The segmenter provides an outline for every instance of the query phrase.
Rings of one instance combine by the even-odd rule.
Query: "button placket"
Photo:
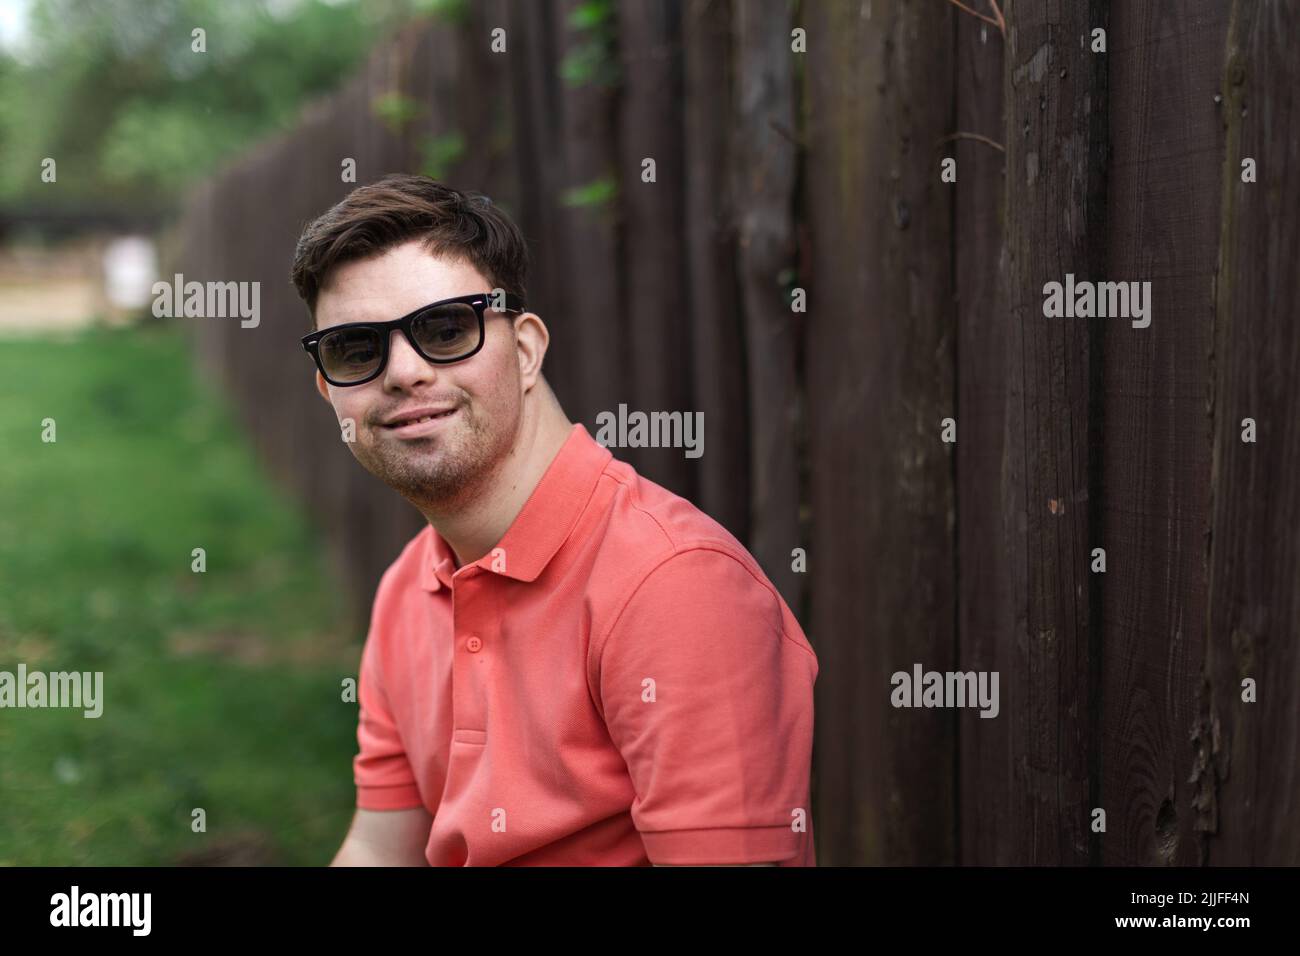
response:
[[[455,576],[453,594],[453,633],[456,637],[457,646],[453,656],[453,725],[457,732],[484,734],[486,726],[487,688],[482,656],[486,644],[482,628],[485,595],[481,595],[478,570],[463,569],[466,573]]]

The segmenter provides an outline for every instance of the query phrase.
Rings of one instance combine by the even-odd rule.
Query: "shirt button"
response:
[[[476,653],[480,651],[482,647],[482,642],[477,635],[471,635],[468,639],[466,645],[467,650],[472,653]]]

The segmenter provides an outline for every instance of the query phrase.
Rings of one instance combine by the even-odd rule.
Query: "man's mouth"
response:
[[[396,415],[380,425],[385,431],[397,437],[417,437],[437,429],[441,423],[454,416],[458,410],[459,406],[440,411],[433,409],[417,409]]]

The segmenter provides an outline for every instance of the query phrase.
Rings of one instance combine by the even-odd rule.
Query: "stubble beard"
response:
[[[419,439],[403,440],[381,433],[382,426],[375,425],[371,443],[353,445],[354,455],[365,468],[425,512],[445,512],[454,510],[475,498],[486,486],[491,475],[511,448],[513,422],[498,421],[495,427],[468,404],[461,404],[455,422],[433,435]]]

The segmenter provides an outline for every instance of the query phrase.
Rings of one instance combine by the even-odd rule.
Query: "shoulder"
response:
[[[602,573],[608,573],[616,567],[628,585],[633,585],[663,564],[686,552],[698,549],[715,551],[719,556],[728,555],[743,563],[753,560],[743,545],[723,526],[689,500],[642,476],[628,463],[611,458],[602,473],[597,498],[601,503],[600,535],[598,561]]]
[[[606,599],[593,634],[593,652],[599,659],[611,635],[634,629],[645,632],[697,632],[720,627],[787,636],[798,645],[807,643],[780,595],[753,556],[728,530],[689,501],[640,476],[627,464],[614,460],[606,467],[605,477],[616,484],[600,563],[619,570],[605,580],[618,582],[616,587],[605,589]]]
[[[653,600],[671,601],[676,606],[674,610],[684,614],[719,605],[728,606],[780,622],[780,597],[748,551],[731,547],[725,542],[706,539],[692,539],[678,543],[675,549],[644,569],[626,602]]]
[[[799,630],[780,595],[750,551],[721,524],[687,499],[640,475],[627,463],[611,458],[601,479],[610,483],[607,518],[595,567],[604,580],[599,627],[592,633],[597,649],[610,632],[627,625],[628,613],[644,614],[658,607],[659,623],[686,623],[721,608],[753,625],[755,617],[767,621],[779,631]]]
[[[635,579],[643,579],[670,562],[669,574],[686,563],[675,559],[688,554],[720,569],[735,563],[753,572],[757,580],[765,580],[756,561],[740,541],[718,522],[687,499],[640,475],[629,464],[612,458],[601,476],[607,484],[608,520],[603,534],[602,549],[608,557],[617,557]]]

